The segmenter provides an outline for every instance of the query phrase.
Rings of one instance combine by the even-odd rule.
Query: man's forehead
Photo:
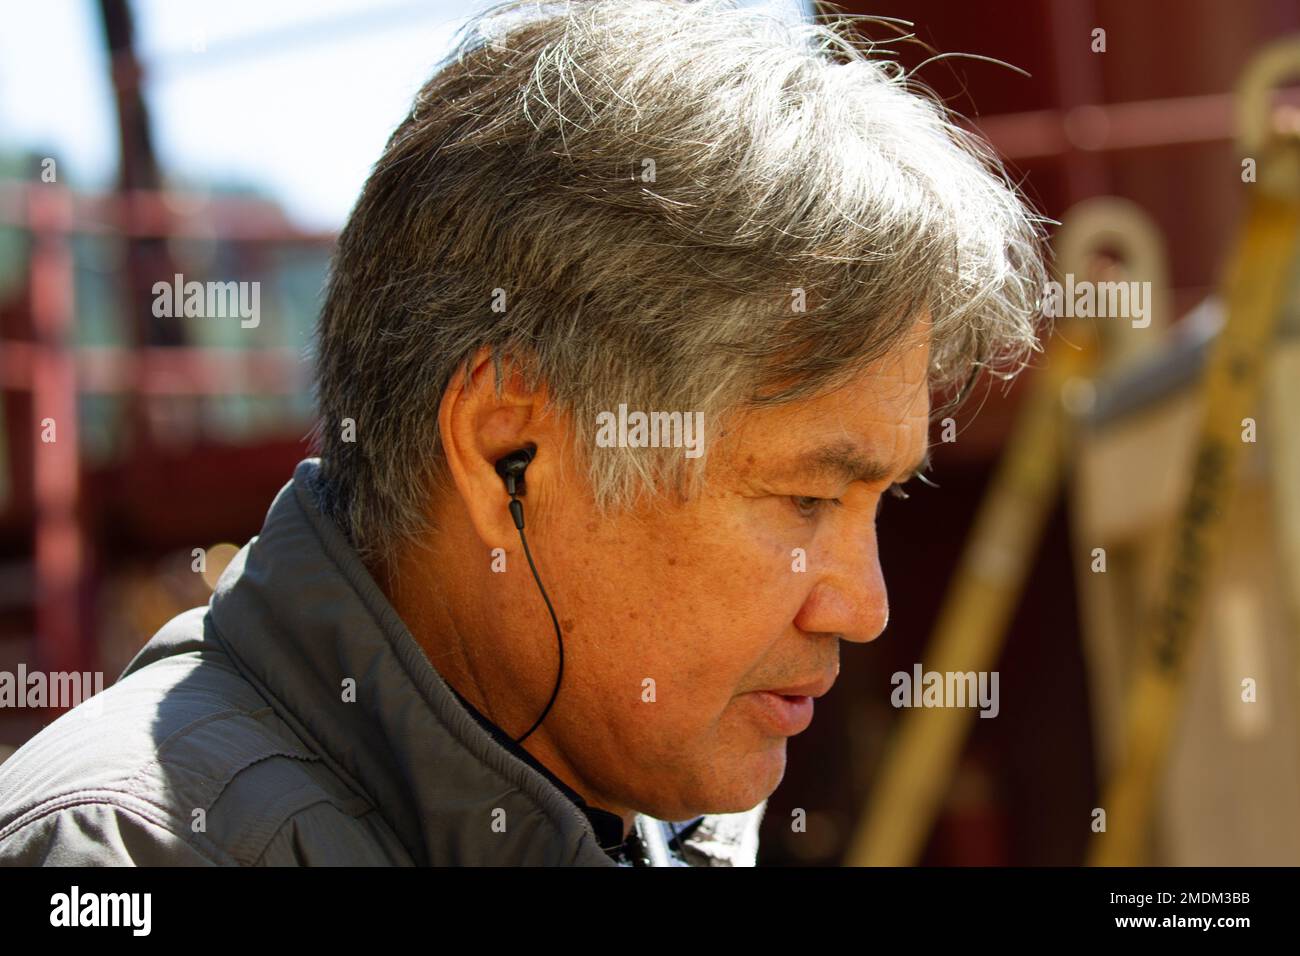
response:
[[[901,344],[840,385],[812,398],[743,413],[732,436],[741,442],[741,459],[760,466],[766,474],[833,474],[874,484],[894,476],[902,480],[928,467],[928,441],[930,406],[929,381],[929,316],[915,325]]]
[[[787,410],[791,421],[798,421],[802,429],[850,432],[850,437],[864,435],[867,443],[875,442],[877,433],[892,434],[893,429],[928,420],[930,406],[928,366],[914,356],[913,360],[899,359],[863,372],[841,386],[808,401],[791,403]]]
[[[785,433],[766,458],[771,469],[783,472],[816,473],[875,484],[894,477],[901,481],[928,467],[930,400],[925,364],[917,376],[896,364],[891,368],[881,368],[862,376],[831,393],[802,407],[789,407]]]

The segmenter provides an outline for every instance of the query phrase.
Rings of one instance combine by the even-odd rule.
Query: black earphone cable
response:
[[[554,608],[542,583],[529,547],[523,525],[522,504],[514,494],[511,494],[511,509],[529,566],[551,618],[556,633],[559,658],[559,665],[555,685],[547,705],[532,727],[522,736],[516,739],[515,743],[521,743],[539,727],[551,709],[557,697],[561,684],[564,666],[564,649],[561,629]]]
[[[509,510],[520,537],[524,552],[532,574],[549,613],[556,633],[559,659],[556,681],[550,698],[545,708],[530,729],[514,742],[520,744],[539,727],[549,713],[557,697],[562,681],[564,666],[564,650],[562,632],[553,606],[540,577],[526,537],[523,505],[518,496],[523,491],[522,480],[523,472],[535,453],[534,449],[530,448],[507,458],[498,463],[498,472],[506,482],[507,491],[510,496]],[[673,834],[672,843],[676,844],[678,854],[685,860],[685,850],[681,835],[671,821],[666,821]],[[669,854],[673,852],[670,845]]]

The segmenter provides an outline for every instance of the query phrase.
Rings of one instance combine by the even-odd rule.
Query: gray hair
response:
[[[703,462],[668,448],[597,448],[596,414],[618,407],[703,412],[710,433],[733,410],[795,400],[835,388],[890,351],[927,308],[932,320],[930,385],[965,395],[979,370],[1023,363],[1034,350],[1044,279],[1042,226],[989,148],[844,17],[796,24],[723,0],[597,0],[543,4],[512,0],[475,17],[391,137],[340,237],[318,330],[317,387],[324,507],[369,561],[388,559],[398,543],[428,531],[430,495],[447,477],[436,424],[440,400],[455,372],[486,346],[501,370],[507,359],[575,423],[571,463],[586,471],[598,508],[622,508],[644,493],[695,487]],[[355,421],[355,441],[344,440],[345,419]]]

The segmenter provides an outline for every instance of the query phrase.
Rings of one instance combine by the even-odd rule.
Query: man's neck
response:
[[[515,685],[509,680],[494,682],[491,673],[484,673],[481,664],[491,660],[491,655],[476,650],[463,635],[467,629],[458,624],[447,609],[456,603],[444,590],[446,582],[430,580],[427,568],[440,562],[430,552],[421,550],[417,561],[408,550],[391,568],[372,567],[372,574],[430,663],[454,692],[510,739],[511,715],[501,716],[493,709],[491,687]],[[636,810],[610,807],[583,782],[551,738],[544,722],[522,743],[515,743],[588,805],[615,815],[623,819],[625,839],[632,833]],[[497,697],[506,701],[519,696],[517,690]],[[535,716],[527,718],[530,727]]]

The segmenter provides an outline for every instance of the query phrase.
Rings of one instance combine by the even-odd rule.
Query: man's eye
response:
[[[824,507],[841,504],[839,498],[831,499],[806,496],[791,496],[791,500],[802,517],[809,518],[815,517]]]
[[[822,498],[810,496],[791,496],[791,500],[802,517],[809,518],[814,517],[827,506],[839,506],[842,502],[837,498]],[[887,493],[897,498],[906,499],[911,496],[904,490],[902,483],[896,483],[887,488]],[[884,498],[882,494],[878,501],[876,514],[879,515]]]

